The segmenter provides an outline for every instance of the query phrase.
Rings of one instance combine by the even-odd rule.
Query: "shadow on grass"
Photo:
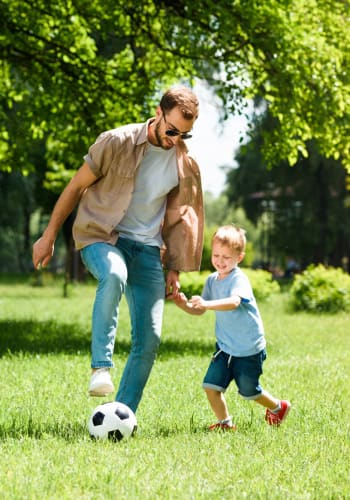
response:
[[[102,441],[93,439],[89,435],[87,427],[87,422],[69,424],[69,422],[64,422],[54,423],[29,421],[24,423],[4,426],[0,426],[0,441],[11,440],[23,440],[23,438],[38,440],[46,439],[49,436],[66,441],[68,443],[74,443],[84,441],[88,441],[99,445]],[[171,427],[163,426],[155,432],[151,430],[146,435],[144,431],[138,431],[133,439],[139,439],[146,436],[155,439],[166,439],[182,435],[195,434],[208,434],[208,427],[201,425],[196,428],[184,428],[172,425]],[[121,443],[113,443],[113,446],[117,446]]]
[[[50,423],[46,422],[37,422],[29,420],[28,422],[12,422],[12,425],[6,424],[6,426],[0,426],[0,441],[8,439],[19,439],[27,438],[39,440],[47,438],[47,436],[54,436],[52,437],[63,439],[68,442],[76,442],[86,438],[90,439],[87,429],[87,423],[75,423],[69,424],[69,422]]]
[[[7,321],[0,321],[0,356],[9,352],[14,353],[19,352],[40,353],[56,353],[63,352],[68,353],[85,352],[89,352],[90,348],[90,336],[88,332],[84,332],[76,326],[69,324],[63,324],[52,321],[44,322],[40,322],[32,320],[26,321]]]
[[[90,347],[91,343],[90,332],[82,330],[78,325],[58,323],[54,321],[41,322],[33,320],[25,321],[14,321],[4,320],[0,322],[0,357],[8,353],[14,354],[19,352],[26,353],[40,354],[51,353],[65,353],[69,354],[80,353],[90,353]],[[161,359],[167,359],[174,356],[197,355],[201,356],[211,354],[213,347],[213,343],[203,343],[193,340],[173,340],[164,338],[161,343],[158,356]],[[117,338],[115,349],[115,354],[128,354],[130,349],[130,342]]]

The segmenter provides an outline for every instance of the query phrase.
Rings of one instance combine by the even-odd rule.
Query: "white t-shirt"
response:
[[[121,237],[125,237],[149,245],[162,247],[163,242],[161,236],[161,225],[165,214],[167,194],[179,183],[176,159],[176,147],[166,150],[149,144],[144,157],[137,171],[135,182],[135,188],[131,202],[125,215],[116,228]]]

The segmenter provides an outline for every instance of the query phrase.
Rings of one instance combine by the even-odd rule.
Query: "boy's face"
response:
[[[211,260],[214,267],[221,277],[228,275],[239,263],[243,259],[244,255],[243,253],[238,253],[237,251],[233,250],[227,245],[223,245],[219,242],[214,240],[212,246],[212,253]]]

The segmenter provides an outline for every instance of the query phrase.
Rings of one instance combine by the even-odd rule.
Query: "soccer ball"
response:
[[[93,411],[88,423],[88,430],[91,437],[97,439],[109,439],[116,442],[130,437],[137,430],[137,422],[136,417],[132,410],[126,405],[120,402],[115,401],[102,404],[96,407]]]

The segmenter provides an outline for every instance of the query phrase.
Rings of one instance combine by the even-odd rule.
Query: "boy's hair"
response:
[[[184,119],[188,120],[197,119],[199,111],[199,103],[197,98],[195,94],[188,88],[184,86],[178,86],[169,89],[165,92],[160,101],[160,107],[164,113],[171,111],[174,108],[178,106],[181,112]]]
[[[219,227],[214,234],[212,238],[212,243],[216,241],[223,245],[227,246],[238,253],[241,254],[245,252],[246,241],[245,230],[236,226],[231,224]]]

